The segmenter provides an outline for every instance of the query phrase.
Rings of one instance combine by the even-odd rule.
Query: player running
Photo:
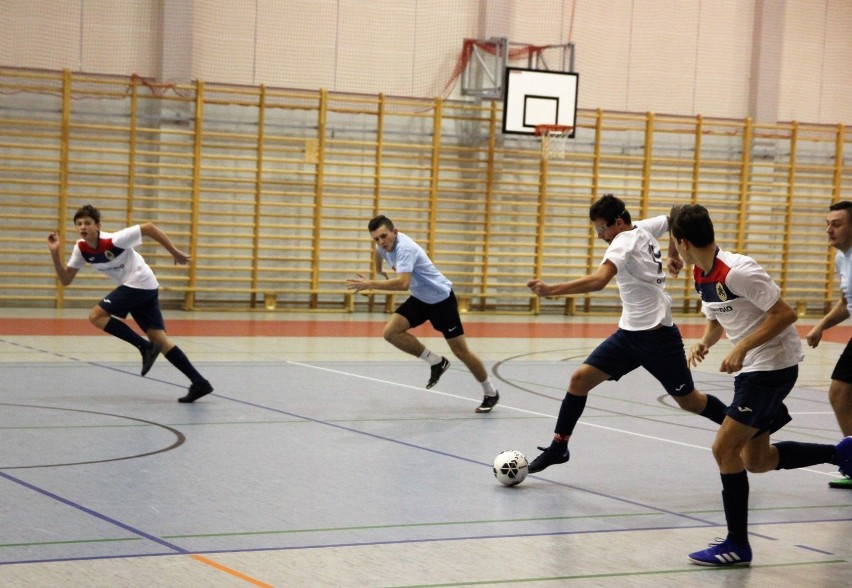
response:
[[[93,307],[89,315],[90,322],[98,328],[129,343],[138,349],[142,357],[141,376],[146,375],[160,353],[191,380],[188,394],[178,399],[181,403],[190,403],[212,392],[214,388],[195,368],[183,352],[166,334],[158,296],[159,283],[142,256],[132,248],[141,245],[143,236],[150,237],[162,245],[173,257],[176,264],[186,264],[191,258],[175,247],[165,232],[150,222],[129,227],[111,234],[101,231],[101,214],[93,205],[85,205],[75,213],[74,224],[80,238],[76,243],[67,264],[63,265],[61,258],[62,245],[56,233],[51,233],[47,240],[57,276],[63,285],[70,285],[80,269],[89,263],[119,285]],[[126,318],[129,313],[146,334],[149,340],[140,336],[129,326],[117,317]]]
[[[699,204],[685,205],[672,215],[671,232],[675,247],[685,263],[694,265],[695,286],[702,300],[702,309],[707,319],[701,340],[693,345],[688,355],[689,364],[695,365],[705,358],[710,348],[726,334],[733,346],[720,365],[720,371],[731,374],[739,372],[734,379],[734,397],[714,441],[712,450],[719,468],[722,485],[722,499],[728,531],[726,538],[688,556],[693,563],[708,566],[748,565],[753,560],[747,529],[749,490],[748,472],[761,473],[773,470],[801,468],[824,463],[839,465],[842,473],[849,474],[852,469],[852,436],[835,445],[786,441],[770,444],[770,435],[792,420],[783,402],[796,383],[799,364],[803,358],[801,342],[793,324],[797,318],[796,312],[781,296],[781,290],[764,269],[752,258],[720,249],[715,242],[714,228],[707,209]]]
[[[411,296],[399,306],[384,327],[384,338],[397,348],[430,364],[431,372],[426,388],[432,388],[451,364],[448,360],[425,347],[409,330],[424,323],[428,320],[436,330],[442,332],[451,350],[467,367],[483,388],[483,401],[475,410],[478,414],[490,412],[499,400],[499,394],[491,381],[481,360],[468,348],[452,284],[435,266],[423,249],[408,236],[398,231],[391,220],[385,216],[381,215],[369,220],[368,229],[375,244],[374,261],[376,272],[384,276],[386,280],[369,280],[360,275],[356,278],[347,279],[347,288],[356,292],[367,289],[411,292]],[[385,261],[395,270],[397,276],[390,280],[382,268]]]
[[[658,239],[667,233],[670,219],[663,215],[633,223],[623,201],[611,194],[606,194],[590,206],[589,216],[597,236],[609,245],[596,272],[565,283],[549,285],[538,279],[530,280],[527,285],[536,294],[543,297],[578,294],[602,290],[614,277],[618,286],[623,310],[618,329],[598,346],[572,375],[558,415],[553,441],[549,447],[539,447],[544,451],[529,464],[529,473],[537,473],[552,465],[564,463],[569,460],[568,440],[584,410],[589,391],[605,381],[618,379],[641,366],[653,375],[683,409],[703,416],[718,424],[723,421],[725,406],[717,397],[699,392],[695,387],[687,364],[681,335],[672,318],[671,299],[665,291],[666,276]],[[676,256],[668,262],[669,271],[676,273],[683,266],[675,251],[669,250]]]

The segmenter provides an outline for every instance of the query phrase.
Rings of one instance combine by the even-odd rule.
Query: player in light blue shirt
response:
[[[831,205],[826,220],[826,231],[831,245],[837,250],[835,258],[835,269],[840,278],[841,297],[832,308],[811,330],[805,337],[809,346],[816,348],[820,341],[824,331],[843,322],[852,315],[852,201],[840,201]],[[838,360],[831,376],[829,391],[829,398],[842,433],[846,436],[852,436],[852,340],[850,340]],[[852,478],[845,476],[829,483],[830,487],[852,489]]]
[[[458,310],[458,304],[450,282],[435,266],[424,250],[413,240],[396,229],[392,221],[382,214],[369,221],[368,229],[375,244],[374,261],[376,272],[384,276],[386,280],[370,280],[361,275],[347,280],[347,288],[355,291],[368,290],[410,291],[411,296],[399,306],[385,325],[383,337],[400,350],[422,359],[431,365],[431,373],[426,388],[432,388],[451,364],[446,358],[431,351],[411,333],[410,329],[429,321],[435,329],[442,333],[454,355],[462,361],[481,385],[483,390],[483,400],[476,413],[489,413],[499,400],[499,393],[493,385],[481,360],[468,348]],[[396,277],[389,279],[387,273],[382,270],[385,262],[396,272]]]

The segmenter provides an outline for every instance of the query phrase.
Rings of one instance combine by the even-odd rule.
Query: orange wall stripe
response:
[[[240,337],[381,337],[385,321],[375,321],[319,320],[315,321],[293,320],[224,320],[218,319],[170,320],[166,316],[166,329],[173,336]],[[617,320],[613,319],[612,323],[548,322],[476,322],[469,318],[463,322],[467,337],[476,338],[604,338],[616,329]],[[80,319],[64,318],[8,318],[0,320],[0,336],[104,336],[82,316]],[[852,326],[841,325],[828,330],[822,340],[833,342],[848,342],[852,336]],[[678,325],[685,340],[698,339],[703,332],[703,324]],[[427,324],[414,329],[413,333],[419,336],[441,336]],[[800,336],[804,336],[811,327],[804,325],[798,327]]]

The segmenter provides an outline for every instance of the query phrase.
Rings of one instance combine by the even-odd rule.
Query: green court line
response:
[[[788,506],[771,507],[753,508],[749,508],[749,512],[764,511],[780,511],[791,510],[814,509],[827,509],[852,508],[852,504],[845,504],[841,505],[831,504],[829,505]],[[688,515],[707,514],[711,513],[718,514],[725,512],[721,509],[708,509],[706,510],[684,511],[680,514]],[[840,520],[837,522],[847,522],[845,519],[844,520]],[[789,522],[795,524],[795,520]],[[824,522],[831,522],[829,521],[821,521]]]
[[[264,425],[287,424],[314,424],[310,420],[299,418],[274,420],[208,422],[202,423],[194,422],[165,423],[172,427],[199,427],[233,425]],[[151,427],[156,425],[149,425],[141,424],[114,424],[92,425],[58,425],[6,426],[0,426],[0,431],[29,430],[47,430],[128,428]],[[465,416],[441,418],[411,418],[339,419],[326,421],[332,423],[353,423],[424,422],[433,421],[440,422],[474,420],[481,420],[481,416]],[[515,420],[538,420],[551,417],[531,415],[513,416],[504,418]],[[501,418],[497,414],[488,419]]]
[[[663,516],[660,513],[630,513],[621,514],[554,517],[525,518],[521,519],[506,519],[415,523],[406,524],[372,525],[322,528],[283,530],[236,532],[201,534],[173,535],[162,536],[163,539],[177,539],[218,537],[291,534],[306,533],[315,533],[385,529],[419,528],[426,527],[438,527],[458,525],[475,525],[568,520],[614,518],[623,517]]]
[[[627,577],[656,576],[690,573],[717,573],[760,568],[767,569],[789,567],[821,565],[847,563],[847,560],[838,559],[834,560],[807,562],[795,562],[779,564],[753,565],[747,567],[727,568],[696,567],[689,569],[678,569],[637,572],[624,572],[592,574],[522,578],[513,579],[485,580],[480,581],[431,584],[403,585],[389,588],[447,588],[451,587],[514,584],[534,582],[549,582]]]
[[[371,525],[282,530],[233,532],[197,534],[163,535],[162,539],[183,539],[246,536],[285,535],[308,533],[348,532],[366,530],[441,527],[460,525],[477,525],[593,519],[646,517],[651,516],[663,516],[663,513],[630,513],[599,515],[589,515],[554,517],[536,517],[517,519],[505,519],[434,522],[390,525]],[[84,539],[40,542],[0,544],[0,548],[30,547],[56,545],[137,541],[142,539],[135,537],[122,538]],[[851,505],[821,505],[751,509],[762,511],[837,508],[852,508]],[[699,511],[686,511],[682,514],[696,514],[721,513],[721,510],[703,510]],[[561,576],[552,579],[578,579],[586,576]]]
[[[136,424],[132,424],[74,425],[54,425],[10,426],[6,427],[0,426],[0,430],[4,431],[19,430],[84,429],[138,428],[141,427],[155,427],[156,425],[140,423]],[[292,423],[303,423],[310,422],[303,419],[288,419],[286,420],[250,421],[216,422],[200,423],[196,422],[192,423],[167,423],[167,426],[176,427],[223,425],[258,425]]]
[[[16,543],[0,544],[0,548],[27,547],[57,545],[74,544],[97,543],[117,542],[128,541],[138,541],[143,539],[140,537],[129,537],[125,538],[86,539],[40,542],[24,543]]]

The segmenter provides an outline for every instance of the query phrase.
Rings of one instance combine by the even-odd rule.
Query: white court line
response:
[[[476,403],[480,401],[458,395],[406,384],[399,383],[325,367],[289,360],[283,360],[288,364],[371,381],[379,383],[402,387],[419,391],[467,401]],[[609,431],[675,445],[707,451],[711,451],[711,448],[640,433],[586,422],[580,420],[577,424]],[[555,418],[555,416],[502,404],[499,404],[501,408],[536,416]],[[839,473],[825,472],[808,468],[797,468],[797,471],[806,471],[834,478],[840,478]],[[802,414],[827,414],[825,413],[798,413]]]

